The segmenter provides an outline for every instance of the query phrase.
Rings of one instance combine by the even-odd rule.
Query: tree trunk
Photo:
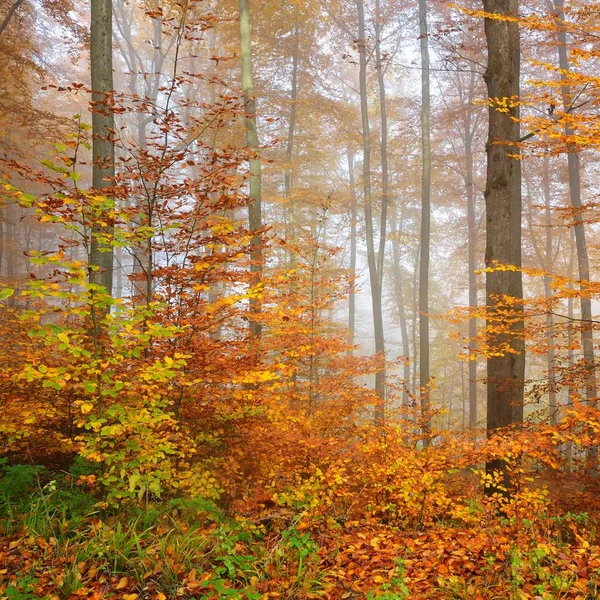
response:
[[[402,405],[405,419],[408,415],[409,400],[408,391],[410,387],[410,345],[405,306],[403,281],[401,263],[401,258],[399,234],[402,229],[403,221],[403,215],[401,215],[399,228],[397,227],[395,211],[391,210],[391,228],[393,233],[392,244],[393,263],[394,293],[396,300],[400,323],[403,360],[403,378]]]
[[[118,45],[129,72],[129,90],[132,98],[144,98],[155,107],[163,71],[163,67],[166,50],[163,46],[162,19],[150,18],[153,34],[152,45],[154,50],[151,66],[147,67],[142,56],[136,50],[134,42],[134,33],[136,5],[130,7],[124,0],[113,1],[114,14],[116,27],[125,45]],[[152,301],[153,285],[153,236],[149,234],[147,238],[133,245],[132,290],[132,302],[137,305],[147,305]],[[144,192],[132,199],[137,209],[133,221],[135,229],[153,226],[153,217],[156,200],[155,187],[147,181],[148,187],[143,186]],[[137,152],[144,152],[147,148],[147,129],[155,116],[139,110],[136,115],[137,143]],[[140,86],[140,74],[143,80]]]
[[[93,186],[100,194],[103,189],[113,187],[115,172],[115,155],[113,139],[115,133],[114,116],[112,108],[113,98],[112,35],[112,0],[91,0],[91,74],[92,96],[92,122],[93,140],[92,145],[93,161]],[[103,286],[108,294],[112,294],[113,266],[113,246],[100,238],[112,236],[113,225],[93,224],[92,228],[89,258],[90,271],[89,278],[91,283]]]
[[[254,93],[252,69],[251,34],[251,24],[248,0],[239,0],[239,12],[241,43],[241,60],[242,88],[244,99],[246,139],[251,155],[249,162],[250,175],[249,180],[249,229],[253,236],[251,242],[251,272],[254,276],[253,284],[259,283],[262,278],[263,264],[262,241],[259,231],[262,227],[261,170],[260,150],[257,131],[256,104]],[[252,319],[250,323],[251,336],[258,337],[261,333],[261,324]],[[250,302],[251,313],[256,314],[260,309],[260,304],[256,298],[252,298]]]
[[[487,228],[485,266],[489,268],[499,265],[512,265],[518,270],[499,270],[486,273],[487,326],[491,329],[500,324],[506,328],[504,332],[488,337],[489,344],[498,350],[499,356],[490,356],[487,361],[487,431],[490,438],[497,429],[523,421],[523,407],[525,362],[523,332],[524,325],[522,301],[521,245],[521,162],[509,155],[518,153],[519,123],[514,120],[519,118],[519,106],[510,106],[508,114],[498,111],[495,106],[490,106],[487,151],[486,218]],[[517,23],[489,18],[485,18],[485,29],[488,51],[488,64],[484,77],[490,98],[509,100],[519,96],[520,56],[519,27]],[[511,485],[505,461],[497,459],[486,463],[487,473],[501,472],[501,486],[490,485],[485,489],[488,494],[500,493],[510,495]],[[485,12],[514,16],[518,15],[518,0],[482,0]],[[506,343],[510,346],[511,352],[501,350]]]
[[[417,336],[418,326],[418,279],[420,255],[420,240],[415,249],[415,255],[413,276],[412,305],[412,332],[413,364],[412,389],[411,389],[416,409],[416,403],[418,395],[417,392],[418,367],[419,363],[418,361],[419,351]]]
[[[386,102],[386,95],[384,73],[381,52],[381,9],[380,0],[375,0],[375,7],[376,11],[374,23],[375,39],[375,52],[380,104],[381,134],[380,146],[381,162],[381,204],[379,245],[377,257],[377,269],[379,288],[379,295],[382,299],[384,265],[387,222],[387,215],[389,200],[388,165],[387,149],[388,139],[387,109]]]
[[[423,442],[424,446],[429,446],[431,442],[430,401],[430,363],[429,340],[429,277],[431,216],[431,154],[430,131],[430,82],[429,71],[430,67],[426,0],[419,0],[420,45],[422,85],[421,129],[422,133],[422,172],[421,195],[421,227],[420,250],[419,291],[419,333],[419,364],[420,396]]]
[[[551,286],[551,277],[548,275],[544,275],[544,289],[546,302],[548,303],[546,314],[546,332],[548,349],[547,357],[549,420],[552,425],[558,423],[558,415],[556,383],[556,364],[554,340],[554,321],[551,309],[550,303],[552,295]],[[549,155],[544,156],[543,171],[543,192],[545,207],[545,270],[550,274],[553,263],[553,246],[550,181]]]
[[[567,302],[567,313],[569,324],[567,335],[567,367],[571,372],[574,367],[573,333],[574,313],[574,300],[572,294],[569,294]],[[567,275],[570,280],[568,288],[571,292],[574,288],[572,281],[574,278],[575,247],[574,232],[571,228],[569,239],[569,260],[568,264]],[[565,457],[566,469],[568,472],[572,469],[573,442],[569,440],[566,445],[565,452]],[[565,400],[565,405],[568,406],[572,403],[573,396],[575,391],[571,382],[567,388],[567,394]]]
[[[368,111],[367,70],[367,59],[364,8],[363,0],[357,0],[357,4],[359,20],[359,70],[363,147],[363,176],[364,204],[367,250],[374,324],[375,348],[378,357],[379,363],[375,379],[375,389],[378,399],[375,409],[374,419],[376,424],[383,424],[385,409],[385,354],[382,309],[381,293],[382,289],[380,275],[377,270],[377,259],[375,251],[373,225],[371,190],[370,131]]]
[[[349,296],[348,335],[349,354],[353,354],[353,349],[355,333],[356,309],[356,287],[355,283],[357,254],[357,201],[354,174],[354,155],[351,148],[347,147],[347,154],[351,208],[350,219],[350,276],[351,280]]]
[[[292,76],[290,96],[290,112],[287,141],[286,154],[286,164],[284,174],[284,193],[289,209],[289,227],[288,236],[291,242],[295,244],[295,211],[294,200],[292,196],[292,166],[297,110],[297,89],[299,53],[299,33],[297,24],[294,29],[294,43],[292,59]],[[295,268],[295,253],[292,249],[290,253],[290,268]]]
[[[594,348],[591,298],[584,294],[590,280],[590,273],[587,244],[582,211],[580,164],[579,154],[575,151],[568,152],[568,165],[570,200],[575,213],[574,218],[574,225],[579,280],[582,293],[580,297],[581,313],[581,336],[584,365],[587,372],[586,383],[586,400],[589,406],[596,406],[597,398],[597,388],[594,361]],[[567,49],[567,39],[564,27],[564,0],[554,0],[554,6],[558,20],[557,28],[559,65],[563,82],[565,82],[567,77],[565,72],[570,70]],[[567,83],[563,83],[562,90],[563,107],[565,112],[571,110],[572,97],[570,87]],[[593,475],[597,475],[598,447],[593,447],[588,453],[588,461],[590,470]],[[564,127],[565,136],[571,137],[574,133],[567,121]]]
[[[468,368],[469,382],[468,388],[469,400],[469,426],[472,430],[477,424],[477,362],[475,358],[477,347],[476,341],[477,331],[477,318],[473,315],[477,309],[477,288],[476,265],[477,232],[474,187],[474,173],[473,138],[475,133],[472,118],[472,102],[474,94],[474,78],[472,78],[469,92],[464,134],[465,138],[465,161],[466,165],[465,182],[467,201],[468,249],[468,289],[470,316],[468,326],[469,344],[468,348],[469,352]]]

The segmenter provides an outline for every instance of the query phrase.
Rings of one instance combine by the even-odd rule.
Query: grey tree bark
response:
[[[375,0],[375,17],[374,21],[375,43],[375,54],[380,104],[380,117],[381,133],[380,144],[381,166],[381,203],[379,244],[377,256],[377,267],[378,281],[380,289],[379,293],[381,298],[382,293],[387,224],[387,217],[389,197],[388,156],[387,152],[388,144],[388,123],[384,72],[381,49],[381,0]]]
[[[401,211],[399,226],[397,222],[396,212],[392,209],[390,222],[392,234],[392,253],[393,263],[394,293],[399,316],[400,324],[403,361],[403,378],[402,405],[404,410],[405,416],[408,416],[409,396],[409,391],[411,383],[410,360],[410,344],[405,304],[403,280],[401,262],[401,253],[400,234],[403,224],[403,215]]]
[[[358,15],[359,35],[358,39],[359,51],[359,75],[363,148],[363,185],[367,251],[374,324],[375,350],[381,360],[376,373],[375,382],[375,389],[378,399],[375,409],[374,419],[376,424],[382,424],[385,416],[385,348],[383,326],[382,303],[382,273],[378,273],[374,239],[371,185],[371,159],[370,130],[368,110],[367,71],[367,57],[364,6],[363,0],[356,0]]]
[[[476,260],[477,238],[477,231],[474,180],[474,165],[473,142],[476,129],[476,125],[473,121],[473,102],[475,94],[475,73],[473,72],[469,82],[466,98],[466,108],[464,122],[465,166],[465,184],[467,200],[467,211],[468,243],[467,254],[469,307],[472,312],[468,324],[469,338],[468,385],[469,407],[469,427],[474,428],[477,424],[477,362],[474,358],[476,354],[477,319],[473,314],[478,305],[477,294]]]
[[[115,173],[115,155],[113,137],[115,133],[114,116],[112,108],[113,98],[112,25],[112,0],[91,0],[91,58],[92,112],[92,127],[93,139],[92,143],[93,165],[93,187],[100,193],[105,189],[113,186]],[[109,223],[106,227],[95,223],[92,227],[89,257],[90,272],[89,277],[90,282],[104,287],[108,293],[112,294],[113,268],[113,249],[111,245],[104,242],[103,238],[111,236],[113,227]]]
[[[546,335],[548,348],[547,357],[549,420],[551,424],[556,424],[558,420],[557,391],[556,380],[556,357],[554,335],[554,319],[549,306],[546,313]],[[553,263],[553,245],[550,178],[550,159],[546,154],[543,165],[543,180],[542,184],[544,201],[545,237],[544,268],[550,274]],[[550,275],[544,275],[544,290],[546,301],[549,302],[552,296],[551,285],[551,279]]]
[[[241,42],[241,60],[242,90],[244,98],[246,139],[251,155],[249,162],[250,175],[249,180],[249,229],[253,236],[251,242],[251,272],[254,276],[254,284],[258,283],[262,278],[263,264],[262,240],[259,231],[262,227],[261,163],[259,142],[257,130],[256,103],[254,91],[252,68],[251,33],[251,23],[248,0],[239,0],[239,15]],[[255,337],[261,336],[261,324],[251,318],[250,325],[251,334]],[[257,299],[252,298],[250,304],[251,313],[255,314],[260,311],[260,305]]]
[[[356,290],[355,281],[356,273],[357,251],[357,201],[354,172],[354,154],[349,145],[347,151],[347,158],[349,178],[350,204],[350,274],[351,281],[349,295],[348,335],[349,354],[352,354],[355,334],[356,310]]]
[[[431,221],[431,156],[430,123],[431,102],[430,97],[430,68],[427,11],[426,0],[419,0],[419,15],[421,70],[422,103],[421,110],[422,156],[421,207],[419,293],[419,364],[420,396],[423,442],[428,447],[431,443],[430,403],[431,405],[430,390],[429,311],[429,276]]]
[[[580,282],[580,290],[584,291],[590,279],[590,272],[588,251],[582,211],[580,155],[574,149],[568,153],[568,166],[570,201],[575,213],[574,218],[575,243],[577,255],[578,275]],[[597,400],[597,385],[595,373],[595,364],[591,298],[583,292],[580,298],[581,322],[581,337],[584,366],[586,370],[586,401],[591,406],[596,406]],[[572,95],[570,87],[566,81],[566,72],[570,70],[567,49],[567,38],[564,26],[564,0],[553,0],[557,18],[558,54],[563,84],[561,88],[564,112],[572,111]],[[590,448],[588,455],[589,468],[593,475],[598,473],[598,447]],[[573,135],[573,130],[567,121],[564,127],[565,136],[569,137]]]
[[[521,224],[522,201],[521,196],[521,166],[519,160],[509,155],[518,153],[519,128],[519,108],[509,100],[518,98],[520,90],[520,46],[518,23],[487,17],[484,25],[488,51],[488,62],[484,77],[490,98],[508,100],[510,108],[508,114],[499,111],[492,105],[489,110],[489,130],[486,148],[487,155],[486,212],[486,268],[499,265],[513,265],[518,270],[499,270],[486,273],[487,326],[492,329],[501,322],[509,329],[493,336],[488,332],[488,342],[497,348],[499,356],[489,356],[487,362],[487,436],[492,436],[495,431],[523,420],[523,404],[525,363],[523,329],[521,254],[522,239]],[[486,492],[508,494],[511,488],[505,460],[497,459],[486,463],[487,473],[500,472],[502,476],[501,489],[493,484],[486,488]],[[519,0],[483,0],[484,11],[502,16],[517,16]],[[506,308],[505,297],[509,303],[510,318],[504,310],[502,317],[497,311]],[[511,351],[502,350],[504,345],[509,345]]]

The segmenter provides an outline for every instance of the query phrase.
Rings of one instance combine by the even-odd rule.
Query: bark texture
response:
[[[115,154],[113,137],[115,133],[114,116],[112,108],[113,100],[112,22],[112,0],[91,0],[91,74],[92,96],[92,128],[93,134],[92,151],[94,160],[93,171],[93,188],[100,192],[113,186],[115,173]],[[90,271],[89,282],[105,287],[108,293],[112,293],[113,269],[113,247],[103,240],[112,235],[112,225],[105,226],[96,224],[92,227],[89,257]]]
[[[241,40],[241,57],[242,89],[244,98],[246,139],[251,156],[249,162],[250,171],[249,184],[249,229],[253,234],[251,242],[251,271],[254,275],[254,283],[258,283],[262,277],[263,263],[262,241],[259,231],[262,227],[261,163],[256,114],[256,102],[254,92],[252,69],[251,30],[251,23],[248,0],[239,0],[239,16]],[[251,319],[250,326],[252,336],[261,336],[261,323]],[[250,304],[251,312],[255,314],[260,310],[258,300],[253,298]]]
[[[519,99],[520,44],[518,23],[492,18],[485,18],[485,29],[488,51],[488,64],[484,77],[490,98],[507,101],[510,107],[508,113],[498,111],[492,104],[489,110],[489,129],[487,145],[486,222],[487,228],[485,261],[488,268],[500,265],[521,267],[522,234],[521,229],[521,166],[519,160],[510,155],[519,153],[516,144],[519,139],[518,105],[512,102]],[[523,337],[522,272],[508,269],[486,273],[486,296],[488,315],[488,338],[497,355],[487,359],[487,429],[489,437],[499,428],[522,422],[525,362]],[[485,12],[514,16],[518,14],[518,0],[482,0]],[[510,483],[504,462],[497,460],[487,463],[487,472],[500,471],[503,476],[503,487],[510,491]],[[500,323],[506,325],[507,330],[499,334],[489,334]],[[487,488],[488,493],[509,493],[492,485]],[[497,311],[506,309],[508,303],[509,313]]]

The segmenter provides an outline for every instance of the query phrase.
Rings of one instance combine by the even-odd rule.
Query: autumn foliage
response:
[[[257,156],[238,140],[246,109],[239,90],[199,96],[220,81],[217,76],[174,64],[172,77],[152,97],[118,92],[108,103],[123,123],[146,123],[144,145],[123,127],[111,133],[119,161],[115,180],[100,190],[90,187],[92,130],[84,114],[62,119],[40,162],[7,152],[2,161],[0,203],[38,231],[45,243],[26,249],[27,274],[0,281],[0,598],[297,599],[590,599],[600,597],[600,546],[596,532],[600,508],[597,459],[600,413],[587,396],[589,365],[581,355],[581,333],[597,326],[561,312],[573,299],[600,297],[599,284],[541,268],[520,268],[531,288],[548,290],[518,303],[511,297],[498,298],[493,314],[488,307],[458,308],[438,318],[466,362],[514,353],[511,323],[517,311],[527,318],[522,337],[528,356],[546,356],[550,345],[556,352],[553,376],[526,384],[526,421],[487,435],[483,428],[458,426],[431,381],[431,407],[421,408],[415,386],[399,375],[398,360],[389,360],[385,420],[373,418],[381,403],[369,384],[387,358],[359,354],[337,313],[356,288],[341,248],[331,243],[331,229],[347,208],[338,196],[306,191],[301,210],[287,198],[273,200],[273,214],[286,213],[286,222],[267,219],[260,230],[249,229],[248,163]],[[540,136],[522,151],[559,153],[597,145],[596,121],[563,110],[544,117],[525,115],[522,123]],[[174,4],[158,12],[146,11],[176,48],[193,48],[216,24],[195,5]],[[92,237],[120,260],[132,262],[116,293],[90,281]],[[76,83],[54,92],[88,100],[90,90]],[[598,89],[597,79],[569,74],[569,84]],[[473,341],[464,332],[469,318],[484,324]],[[551,412],[550,387],[569,398]],[[579,64],[598,59],[595,51],[578,50]],[[525,19],[522,25],[538,32],[553,25]],[[499,263],[481,273],[515,270]],[[554,315],[551,344],[547,336],[549,315]],[[560,83],[545,81],[546,97]],[[500,99],[495,108],[502,111],[512,99]],[[485,469],[498,460],[504,471]],[[573,218],[573,211],[563,210],[563,222]],[[563,135],[566,120],[573,134]]]

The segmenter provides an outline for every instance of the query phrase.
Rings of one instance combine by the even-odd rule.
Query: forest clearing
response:
[[[600,128],[600,1],[574,0],[0,0],[0,519],[0,600],[123,599],[350,600],[591,600],[600,598],[600,419],[596,365],[600,348],[600,216],[598,200]]]

